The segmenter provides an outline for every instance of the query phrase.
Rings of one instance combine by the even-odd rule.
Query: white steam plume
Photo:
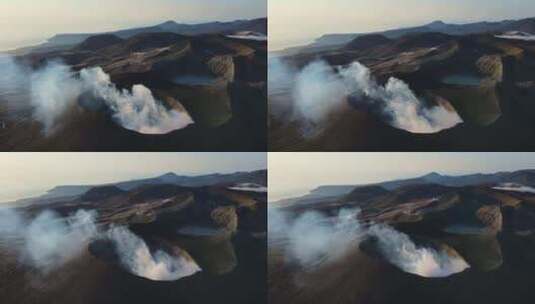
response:
[[[295,218],[289,214],[276,208],[270,208],[268,211],[268,222],[269,240],[270,246],[280,246],[288,257],[305,267],[310,267],[338,259],[351,249],[358,245],[363,234],[363,230],[356,218],[360,210],[342,210],[336,218],[329,218],[318,212],[308,212]]]
[[[380,251],[390,262],[406,272],[429,278],[432,277],[446,277],[463,271],[469,267],[466,261],[459,256],[453,256],[444,251],[438,251],[432,248],[419,247],[410,240],[409,236],[384,225],[372,225],[369,230],[369,234],[377,238]]]
[[[89,90],[96,98],[102,98],[113,112],[114,118],[125,128],[145,134],[163,134],[168,133],[174,130],[182,129],[194,122],[186,111],[168,110],[158,101],[153,96],[151,91],[143,85],[133,85],[131,92],[125,90],[119,91],[111,81],[110,76],[103,71],[99,66],[95,68],[83,69],[80,73],[80,77],[83,84],[84,91]]]
[[[202,270],[194,261],[183,256],[172,256],[161,250],[151,253],[148,247],[144,241],[124,227],[116,227],[111,229],[107,232],[105,237],[115,242],[117,252],[120,258],[121,264],[135,274],[142,277],[157,281],[171,281],[192,275]]]
[[[15,92],[21,89],[21,87],[27,86],[27,81],[28,69],[20,65],[16,64],[12,57],[0,54],[0,96],[7,93],[7,94]]]
[[[37,216],[34,220],[29,221],[18,212],[8,209],[2,209],[0,212],[0,237],[13,243],[12,245],[20,254],[22,262],[30,265],[46,273],[68,262],[80,254],[85,248],[85,244],[96,235],[97,231],[95,223],[96,213],[80,210],[68,218],[63,218],[52,211],[45,211]]]
[[[435,133],[444,129],[450,128],[462,122],[462,120],[456,112],[448,110],[442,106],[426,107],[411,90],[405,82],[393,77],[389,79],[385,86],[379,85],[372,77],[369,69],[358,62],[354,62],[348,68],[339,68],[338,72],[341,76],[348,89],[359,97],[367,97],[372,99],[372,102],[382,102],[384,107],[384,111],[391,119],[391,124],[395,127],[415,133]]]
[[[290,214],[277,208],[270,208],[268,218],[269,228],[269,247],[281,249],[290,261],[294,261],[303,267],[309,268],[334,261],[355,250],[363,240],[373,237],[377,239],[380,251],[387,260],[404,271],[426,277],[445,277],[462,271],[470,266],[459,256],[454,256],[443,250],[439,251],[431,248],[418,247],[408,236],[385,225],[375,224],[361,225],[358,220],[359,210],[342,210],[337,217],[329,217],[317,212],[307,212],[295,218]]]
[[[73,74],[68,66],[54,62],[48,64],[43,68],[30,74],[30,84],[31,102],[34,107],[33,117],[42,123],[46,134],[51,132],[61,117],[76,101],[83,89],[83,84],[78,80],[74,78]]]
[[[49,62],[43,67],[34,71],[14,62],[10,57],[1,57],[0,66],[4,72],[0,79],[0,90],[7,91],[24,88],[30,92],[31,102],[34,108],[34,118],[43,124],[45,134],[49,134],[60,121],[62,116],[82,95],[90,93],[95,102],[103,101],[110,110],[115,121],[126,129],[145,134],[163,134],[184,128],[194,122],[187,112],[165,108],[161,102],[155,99],[150,90],[142,85],[134,85],[131,90],[120,90],[111,82],[110,77],[99,67],[82,69],[79,74],[72,71],[70,67],[58,62]]]
[[[98,239],[107,239],[114,242],[122,266],[137,275],[153,280],[175,280],[192,275],[200,270],[199,266],[186,254],[172,256],[161,250],[152,254],[144,241],[124,227],[113,227],[105,231],[101,231],[97,228],[96,221],[97,213],[92,211],[79,210],[71,216],[63,218],[54,212],[48,210],[41,213],[31,220],[27,219],[22,213],[11,209],[0,209],[0,245],[7,245],[17,251],[22,262],[45,273],[52,271],[79,256],[85,251],[89,242]]]
[[[519,184],[511,183],[504,183],[493,187],[493,189],[498,190],[505,191],[520,192],[531,193],[535,193],[535,188],[532,187]]]
[[[349,96],[356,97],[357,101],[366,104],[371,104],[379,108],[392,126],[415,133],[435,133],[452,127],[462,122],[458,114],[454,111],[446,109],[443,105],[426,106],[412,91],[407,84],[396,78],[390,78],[385,86],[380,85],[372,76],[368,68],[356,61],[346,67],[339,67],[333,68],[325,62],[320,60],[312,62],[296,73],[279,59],[271,59],[270,66],[269,84],[278,87],[286,85],[292,92],[295,113],[295,117],[307,127],[321,126],[347,102]]]
[[[313,124],[305,127],[313,127],[323,123],[325,119],[328,119],[330,114],[338,110],[348,94],[343,82],[338,75],[334,74],[331,67],[322,61],[316,61],[305,67],[296,77],[293,95],[295,114],[297,118],[306,118],[305,122]]]
[[[280,57],[270,56],[268,59],[268,81],[269,89],[270,93],[278,91],[280,89],[285,89],[292,85],[297,71],[293,68],[281,60]]]

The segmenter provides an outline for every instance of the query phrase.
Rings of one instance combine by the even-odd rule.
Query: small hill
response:
[[[534,186],[535,184],[535,170],[521,170],[523,171],[514,172],[508,175],[506,178],[504,182],[517,183],[529,186]]]
[[[94,51],[98,50],[114,45],[118,44],[123,42],[124,40],[112,34],[104,34],[92,36],[88,38],[83,42],[78,45],[75,49],[78,50]]]
[[[535,33],[535,18],[528,18],[519,20],[507,20],[495,22],[478,22],[462,24],[456,24],[446,23],[442,21],[434,21],[430,23],[419,26],[393,29],[384,31],[369,33],[338,33],[326,34],[318,38],[310,45],[298,48],[301,50],[308,48],[315,48],[333,46],[341,46],[350,42],[358,37],[371,34],[379,34],[391,39],[397,39],[408,34],[425,33],[431,33],[435,32],[458,36],[459,35],[464,35],[488,33],[508,31],[521,31],[529,33]]]
[[[501,31],[515,31],[527,33],[531,34],[535,34],[535,18],[528,18],[530,19],[526,19],[515,21],[501,29]]]
[[[84,201],[95,201],[104,199],[125,193],[125,191],[124,191],[119,188],[115,186],[99,186],[101,187],[96,187],[89,190],[84,194],[80,197]]]
[[[179,195],[180,194],[189,194],[189,189],[170,184],[160,184],[156,185],[146,185],[134,190],[129,192],[130,198],[131,203],[138,203],[153,200],[163,199]]]
[[[183,43],[189,40],[187,37],[178,34],[165,32],[158,33],[145,33],[139,34],[130,38],[126,40],[122,43],[111,47],[108,51],[115,53],[123,54],[131,52],[139,52],[150,49],[166,47],[179,43]]]
[[[396,45],[398,48],[402,49],[425,48],[434,47],[456,40],[453,36],[446,34],[431,32],[426,33],[420,33],[408,34],[397,40]]]
[[[373,185],[371,186],[367,186],[359,187],[352,191],[352,192],[345,196],[344,200],[347,201],[364,201],[369,199],[375,197],[389,193],[389,191],[384,188],[380,186],[377,186]]]
[[[345,49],[350,50],[363,50],[373,48],[378,46],[385,45],[391,42],[391,40],[384,36],[379,34],[372,34],[368,35],[360,36],[349,42],[345,47]]]
[[[441,196],[454,190],[450,187],[445,186],[437,184],[421,184],[417,185],[409,185],[401,187],[395,191],[395,195],[398,201],[405,201],[418,200],[418,199]]]

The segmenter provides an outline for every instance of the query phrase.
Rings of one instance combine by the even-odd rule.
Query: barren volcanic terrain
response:
[[[459,150],[474,151],[532,149],[535,136],[533,114],[535,47],[535,18],[525,20],[457,25],[435,22],[424,26],[369,34],[326,35],[310,45],[275,53],[270,59],[269,120],[270,149],[276,151],[340,151],[390,151],[442,151]]]
[[[265,191],[267,171],[258,171],[223,175],[218,174],[194,177],[167,174],[156,178],[113,184],[90,186],[64,186],[53,189],[44,196],[11,203],[0,209],[0,297],[7,303],[211,303],[223,300],[235,303],[261,303],[266,297],[266,225],[267,195]]]
[[[535,263],[533,252],[535,248],[535,170],[527,170],[484,175],[446,176],[434,173],[418,178],[367,185],[321,187],[302,197],[273,203],[269,211],[268,271],[269,295],[271,303],[465,303],[529,303],[535,283],[532,279]]]
[[[0,66],[4,72],[0,79],[0,149],[6,151],[220,151],[265,151],[267,76],[267,62],[266,19],[185,26],[171,22],[152,27],[97,34],[71,34],[57,35],[42,45],[18,50],[0,56]]]

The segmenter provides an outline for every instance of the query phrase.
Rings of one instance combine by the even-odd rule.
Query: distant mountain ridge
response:
[[[347,43],[360,36],[371,34],[380,34],[388,38],[393,39],[399,38],[407,34],[414,33],[437,32],[450,35],[463,35],[484,33],[486,32],[509,31],[516,30],[529,33],[535,33],[535,18],[528,18],[519,20],[507,20],[495,22],[479,22],[463,24],[452,24],[441,21],[435,21],[422,26],[410,27],[383,31],[368,33],[338,34],[330,34],[324,35],[317,39],[313,44],[319,46],[329,44],[342,44]]]
[[[455,176],[444,175],[434,172],[425,175],[420,177],[361,185],[328,185],[317,187],[308,194],[301,197],[282,200],[276,203],[292,205],[294,203],[307,204],[333,197],[340,197],[349,194],[353,191],[360,188],[367,188],[373,186],[379,186],[390,191],[398,189],[402,187],[429,184],[433,184],[450,187],[460,187],[487,184],[512,183],[522,184],[526,186],[535,186],[535,169],[530,169],[511,172],[501,172],[486,174],[474,174]]]
[[[518,20],[506,20],[494,22],[478,22],[462,24],[450,24],[439,20],[420,26],[410,27],[365,33],[346,33],[340,34],[336,33],[330,34],[326,34],[318,38],[312,43],[308,45],[295,47],[279,52],[282,53],[298,53],[307,49],[318,49],[337,46],[342,46],[351,42],[356,38],[369,35],[381,35],[389,39],[396,39],[408,34],[435,32],[450,35],[460,35],[479,34],[489,32],[497,32],[518,31],[533,34],[535,34],[535,18],[527,18]]]
[[[214,22],[195,24],[188,24],[178,23],[174,21],[169,21],[153,26],[98,33],[70,33],[58,34],[50,38],[45,44],[49,46],[72,45],[81,43],[91,36],[106,34],[113,34],[119,38],[126,39],[142,33],[169,32],[178,34],[191,36],[207,34],[230,34],[235,32],[248,31],[267,34],[267,18],[259,18],[250,20],[239,20],[227,22]]]
[[[169,173],[156,177],[122,182],[97,185],[64,185],[55,187],[39,198],[52,198],[67,197],[81,195],[97,187],[110,186],[114,186],[124,191],[132,190],[143,185],[170,184],[188,187],[197,187],[218,185],[222,184],[249,183],[255,183],[266,187],[267,174],[267,170],[259,170],[250,172],[239,172],[227,174],[214,174],[194,176],[178,175],[174,173]]]

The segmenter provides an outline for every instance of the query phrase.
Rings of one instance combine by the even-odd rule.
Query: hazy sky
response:
[[[326,33],[367,32],[407,26],[420,25],[436,20],[451,22],[485,21],[530,17],[535,17],[535,0],[529,0],[290,0],[269,0],[269,33],[270,49],[274,50],[292,46],[305,44]]]
[[[267,15],[267,0],[0,0],[0,50],[32,43],[37,43],[58,33],[71,32],[97,32],[121,29],[137,26],[153,25],[169,20],[187,23],[194,23],[212,21],[223,21],[263,17]]]
[[[195,175],[217,173],[230,173],[238,171],[249,171],[267,168],[267,160],[266,153],[0,153],[0,203],[15,199],[40,194],[58,185],[100,184],[149,177],[153,177],[170,172],[185,175]]]
[[[366,184],[404,178],[418,177],[433,172],[455,175],[477,173],[492,173],[500,171],[511,171],[521,169],[535,169],[535,153],[270,153],[268,158],[269,182],[269,200],[274,201],[284,198],[304,194],[318,186],[325,185]]]

